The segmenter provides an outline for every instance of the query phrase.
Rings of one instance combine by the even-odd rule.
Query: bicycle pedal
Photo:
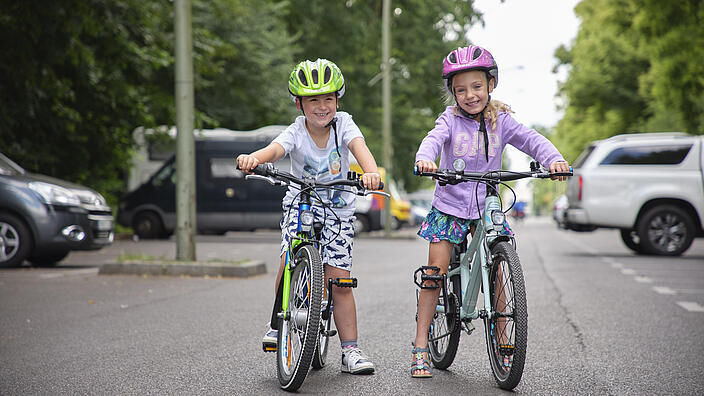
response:
[[[414,272],[414,282],[419,288],[424,289],[437,289],[441,287],[441,282],[445,281],[444,275],[439,275],[440,268],[435,266],[422,266]],[[426,271],[434,271],[434,274],[427,274]],[[435,283],[429,285],[424,282],[429,281]],[[420,274],[420,280],[418,279],[419,277]]]
[[[321,329],[321,334],[326,336],[327,337],[332,337],[336,335],[338,330],[332,329],[328,331],[322,330]]]
[[[339,287],[343,287],[356,288],[358,284],[357,278],[338,278],[334,280],[333,279],[331,283]]]
[[[263,351],[266,352],[276,352],[277,350],[277,345],[275,344],[262,343]]]
[[[514,354],[515,347],[514,345],[506,344],[500,344],[498,349],[500,354],[503,356],[509,356]]]

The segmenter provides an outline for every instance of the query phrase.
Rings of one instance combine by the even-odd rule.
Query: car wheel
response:
[[[53,266],[57,264],[62,260],[69,254],[68,250],[64,251],[60,251],[49,254],[38,256],[28,258],[30,262],[36,266],[40,266],[44,267]]]
[[[140,212],[135,215],[133,222],[133,229],[135,234],[142,239],[153,239],[160,238],[163,234],[163,227],[160,218],[153,212],[146,211],[144,212]]]
[[[647,210],[638,220],[637,232],[641,239],[640,243],[643,247],[645,252],[649,254],[658,255],[675,256],[680,255],[689,248],[692,243],[695,232],[695,227],[689,215],[683,210],[673,205],[660,205]]]
[[[368,232],[370,229],[369,222],[368,218],[364,215],[361,215],[357,214],[354,223],[354,232],[356,236],[360,233],[364,232]]]
[[[631,229],[620,229],[620,235],[622,240],[627,247],[636,253],[644,253],[644,249],[640,242],[640,238],[638,234],[635,230]]]
[[[4,213],[0,213],[0,267],[17,267],[21,266],[23,262],[30,252],[33,243],[30,231],[20,219],[12,215]]]

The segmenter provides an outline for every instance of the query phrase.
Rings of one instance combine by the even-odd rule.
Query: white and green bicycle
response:
[[[510,209],[502,210],[498,189],[500,183],[513,190],[503,182],[525,178],[549,178],[553,176],[571,176],[573,172],[551,173],[532,163],[530,172],[497,171],[483,172],[463,172],[463,169],[447,170],[440,169],[435,172],[413,172],[417,175],[434,177],[441,185],[473,181],[487,185],[485,206],[468,247],[466,241],[454,247],[447,274],[439,274],[439,267],[422,266],[415,272],[414,281],[419,288],[442,289],[434,317],[429,330],[429,344],[430,356],[434,366],[439,369],[446,369],[454,362],[462,330],[470,335],[474,329],[473,320],[481,318],[484,322],[487,350],[493,375],[500,388],[510,390],[518,385],[522,377],[527,351],[528,318],[525,287],[521,265],[515,249],[515,236],[503,235],[505,215]],[[484,301],[482,307],[477,307],[479,291],[483,292]]]

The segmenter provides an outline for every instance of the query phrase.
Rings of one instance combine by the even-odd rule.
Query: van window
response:
[[[214,157],[210,159],[210,173],[212,178],[235,178],[240,179],[244,177],[244,173],[237,169],[236,170],[235,161],[232,157]]]
[[[654,146],[638,146],[617,148],[611,152],[602,160],[601,165],[671,165],[681,163],[690,151],[692,144],[686,145]]]
[[[168,163],[160,170],[155,175],[153,179],[153,184],[156,186],[160,186],[164,184],[169,182],[173,184],[177,183],[176,182],[175,177],[176,172],[175,171],[175,160]]]

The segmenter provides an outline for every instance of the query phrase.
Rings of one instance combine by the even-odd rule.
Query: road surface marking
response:
[[[622,268],[624,269],[621,269],[621,273],[625,275],[635,275],[635,270],[626,268]]]
[[[644,276],[635,276],[635,280],[640,283],[653,283],[653,281],[651,278]]]
[[[667,295],[673,295],[677,294],[677,292],[669,287],[655,286],[653,288],[657,293]]]
[[[695,302],[679,301],[676,303],[686,310],[692,312],[704,312],[704,307],[697,303]]]

